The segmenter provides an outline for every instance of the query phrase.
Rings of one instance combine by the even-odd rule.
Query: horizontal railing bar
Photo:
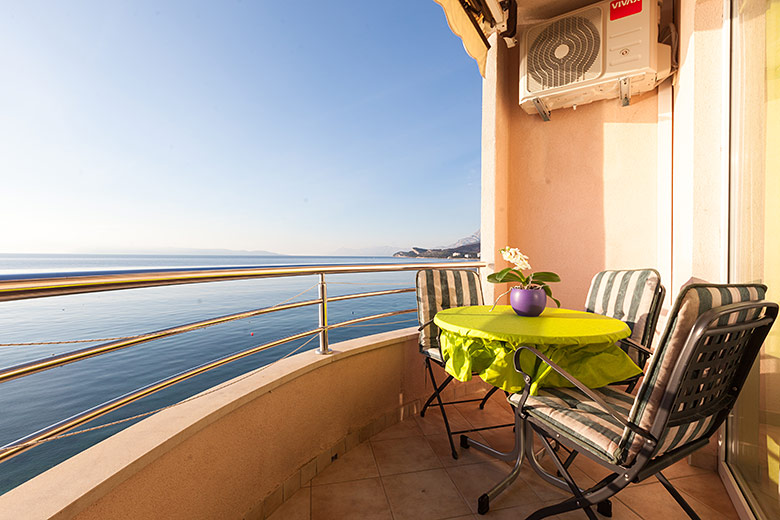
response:
[[[257,316],[269,313],[319,304],[320,300],[308,300],[299,302],[243,312],[188,324],[146,334],[131,339],[121,340],[56,355],[5,368],[0,370],[0,383],[65,365],[85,359],[150,341],[187,332],[204,327]],[[365,297],[412,292],[416,289],[393,290],[359,293],[329,298],[328,301],[340,301]]]
[[[0,281],[0,301],[10,301],[42,297],[135,288],[273,277],[336,274],[378,272],[395,272],[425,269],[462,268],[482,268],[487,264],[480,262],[457,262],[433,263],[347,265],[331,266],[295,266],[263,268],[172,270],[155,272],[145,271],[59,276],[44,278],[6,279]],[[188,370],[111,400],[19,439],[0,448],[0,462],[26,451],[38,444],[146,396],[212,369],[278,345],[335,328],[344,327],[371,320],[416,312],[416,308],[373,315],[324,326],[251,348]],[[278,311],[319,304],[325,301],[341,301],[364,297],[413,292],[414,288],[360,293],[305,301],[254,310],[202,321],[66,353],[0,370],[0,382],[20,377],[134,345],[216,324]]]
[[[417,309],[407,309],[409,310],[396,311],[379,314],[365,317],[358,318],[334,324],[329,325],[330,329],[336,328],[343,327],[370,320],[393,316],[408,313],[417,312]],[[380,322],[376,325],[382,325]]]
[[[142,335],[131,339],[116,341],[60,354],[5,368],[0,371],[0,383],[85,359],[150,341],[191,331],[199,328],[284,310],[319,304],[319,300],[307,300],[298,302],[259,309],[196,322]]]
[[[415,292],[415,288],[408,288],[404,289],[400,289],[379,291],[372,292],[358,293],[327,298],[328,302],[342,301],[366,297],[386,295],[406,293],[411,292]]]
[[[8,459],[34,447],[37,443],[65,432],[75,427],[106,414],[116,409],[163,389],[207,371],[278,345],[316,334],[320,332],[319,328],[290,336],[248,349],[199,366],[136,390],[70,417],[10,443],[0,448],[0,462]]]
[[[300,276],[321,274],[340,274],[378,272],[396,272],[426,269],[467,268],[479,268],[487,266],[484,262],[458,262],[385,264],[368,264],[301,266],[247,268],[178,270],[123,272],[118,274],[82,275],[78,274],[30,279],[12,279],[0,280],[0,301],[8,301],[44,297],[146,287],[152,287],[221,281],[290,276]]]

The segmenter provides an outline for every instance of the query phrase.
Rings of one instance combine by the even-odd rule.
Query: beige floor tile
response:
[[[486,515],[477,515],[477,519],[496,520],[522,520],[537,510],[544,506],[542,503],[534,502],[530,502],[525,504],[501,509],[490,509]]]
[[[595,485],[598,482],[585,473],[577,467],[570,467],[569,471],[573,478],[575,482],[579,487],[583,489],[587,489]]]
[[[376,441],[372,440],[371,444],[376,462],[380,475],[387,475],[441,468],[442,464],[428,442],[424,437],[409,437],[405,438]]]
[[[507,427],[501,428],[480,431],[479,433],[485,440],[488,445],[497,450],[506,452],[511,450],[514,445],[514,432],[512,427]]]
[[[478,408],[478,403],[464,403],[456,405],[457,409],[466,420],[475,428],[494,426],[513,422],[514,418],[508,406],[501,406],[492,402],[496,397],[492,397],[483,410]]]
[[[595,482],[601,481],[605,477],[613,473],[608,469],[596,462],[583,455],[578,455],[575,459],[572,465],[580,470]]]
[[[477,511],[478,498],[506,476],[509,472],[509,468],[503,463],[497,461],[485,463],[446,468],[451,478],[473,512]],[[541,504],[541,501],[524,479],[520,476],[513,484],[491,502],[490,508],[496,510],[521,505]]]
[[[612,500],[613,507],[611,520],[641,520],[643,519],[624,504],[618,500]],[[561,514],[551,518],[559,520],[582,520],[586,518],[586,514],[581,510],[577,510]],[[597,518],[606,518],[598,514],[597,514]],[[592,510],[596,511],[595,506]]]
[[[702,518],[711,518],[714,520],[739,520],[739,516],[731,503],[729,506],[721,509],[715,509],[715,504],[707,503],[702,501],[697,497],[683,491],[681,491],[681,494],[686,501],[695,509]]]
[[[373,436],[370,440],[383,440],[403,438],[418,436],[422,436],[422,431],[417,424],[417,422],[412,418],[400,422],[387,428],[381,432]]]
[[[422,431],[424,435],[430,435],[444,433],[446,434],[446,431],[441,413],[438,408],[429,408],[426,412],[425,417],[415,416],[415,420]],[[447,416],[451,431],[466,430],[471,428],[470,424],[460,413],[455,406],[447,406]]]
[[[573,463],[568,470],[577,485],[583,489],[587,489],[593,486],[597,481],[595,480],[579,467]],[[545,450],[538,459],[539,465],[550,474],[557,476],[557,467]],[[538,479],[543,485],[549,485],[530,468],[528,461],[523,463],[530,469],[529,473],[533,475],[533,479]],[[585,464],[592,473],[598,469]],[[535,446],[538,453],[541,448],[541,445]],[[528,476],[526,480],[530,480]]]
[[[716,475],[716,473],[708,469],[701,468],[688,464],[687,459],[683,459],[661,471],[665,477],[671,481],[678,478],[682,477],[697,476]],[[643,485],[647,484],[658,483],[658,480],[654,477],[650,477],[635,485]]]
[[[718,475],[713,472],[708,472],[707,474],[694,476],[678,478],[671,482],[677,490],[681,492],[686,500],[690,497],[698,502],[715,510],[724,517],[737,520],[738,516]],[[696,504],[690,503],[694,509],[699,509]]]
[[[426,471],[393,475],[382,477],[385,491],[395,520],[435,520],[454,517],[469,514],[470,510],[450,478],[444,469],[435,469]]]
[[[645,520],[689,520],[689,517],[659,482],[640,486],[632,485],[618,493],[617,498]],[[689,500],[686,495],[686,499],[697,513],[704,519],[721,520],[725,518],[715,510],[697,501]]]
[[[447,467],[486,462],[494,460],[491,456],[476,449],[464,449],[459,446],[459,436],[453,439],[455,443],[456,449],[459,455],[458,459],[453,459],[451,452],[451,448],[446,434],[432,435],[425,437],[438,457],[443,466]],[[488,442],[476,432],[468,435],[483,444]]]
[[[308,486],[307,488],[302,488],[298,491],[288,500],[284,503],[271,515],[270,520],[309,520],[311,517],[311,496],[310,489]]]
[[[321,473],[313,478],[310,483],[314,486],[375,477],[379,477],[379,472],[375,462],[371,446],[369,442],[364,442],[343,455],[331,464]]]
[[[523,475],[523,477],[530,486],[534,493],[538,496],[541,501],[554,501],[558,502],[570,498],[572,495],[571,491],[565,490],[545,481],[538,475],[534,474],[533,476]]]
[[[317,486],[311,486],[311,496],[312,520],[392,520],[392,514],[379,478],[368,479]]]

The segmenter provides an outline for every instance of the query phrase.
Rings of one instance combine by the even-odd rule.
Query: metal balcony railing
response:
[[[406,309],[367,316],[332,324],[328,323],[328,303],[377,296],[414,292],[414,288],[394,289],[328,297],[325,275],[414,271],[422,269],[459,268],[480,268],[486,265],[481,261],[460,261],[457,262],[267,267],[249,268],[213,268],[154,271],[108,272],[97,274],[54,276],[46,278],[23,278],[0,280],[0,302],[136,288],[252,279],[318,275],[318,299],[282,304],[204,320],[68,352],[0,369],[0,383],[154,340],[218,324],[275,312],[315,305],[319,306],[319,322],[318,327],[247,349],[184,371],[110,400],[16,440],[0,448],[0,462],[7,460],[45,441],[146,396],[213,369],[273,347],[319,334],[318,354],[329,354],[328,331],[335,328],[350,326],[361,322],[415,312],[417,309]]]

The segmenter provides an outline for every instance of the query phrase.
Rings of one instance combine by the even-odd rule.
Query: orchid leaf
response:
[[[550,272],[536,272],[531,275],[533,282],[560,282],[560,277],[556,273]]]
[[[556,304],[559,309],[561,305],[560,301],[553,297],[551,289],[548,285],[544,284],[543,283],[542,287],[548,297],[550,297]]]
[[[516,271],[512,268],[506,268],[498,272],[488,275],[487,279],[489,282],[496,283],[509,282],[514,281],[518,282],[525,283],[525,279]]]

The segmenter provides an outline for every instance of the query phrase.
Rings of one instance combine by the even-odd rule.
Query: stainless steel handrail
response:
[[[124,339],[59,354],[0,369],[0,383],[92,357],[158,339],[214,325],[280,311],[320,304],[321,299],[315,299],[253,310],[205,320],[161,330],[132,338]],[[326,298],[327,302],[340,301],[358,298],[396,294],[415,291],[412,289],[393,289],[395,290],[377,291]],[[377,319],[386,315],[372,315],[366,319]],[[333,324],[329,328],[345,326],[340,324]],[[400,313],[414,312],[413,308]],[[396,315],[390,312],[389,316]],[[321,324],[318,330],[322,330]]]
[[[391,264],[369,264],[269,267],[224,269],[207,269],[130,272],[84,275],[69,275],[35,279],[0,280],[0,301],[9,301],[33,298],[135,288],[247,279],[274,277],[356,273],[412,271],[421,269],[478,268],[486,266],[484,262],[463,262]]]
[[[483,262],[448,262],[444,263],[377,264],[337,266],[315,266],[272,268],[223,269],[205,269],[180,271],[139,272],[93,275],[56,276],[48,278],[0,281],[0,302],[42,297],[134,288],[271,277],[319,275],[319,298],[233,314],[167,329],[129,339],[111,342],[7,368],[0,372],[0,383],[20,377],[141,343],[216,324],[278,311],[318,304],[320,308],[318,328],[247,349],[189,370],[111,400],[26,436],[0,448],[0,462],[19,454],[42,442],[148,395],[204,372],[269,348],[319,333],[320,343],[317,353],[326,354],[331,352],[328,346],[328,329],[354,325],[361,322],[417,311],[412,309],[377,314],[332,324],[328,324],[327,303],[365,297],[411,292],[415,289],[394,289],[328,297],[324,275],[375,272],[392,272],[444,268],[478,268],[486,266]]]
[[[315,299],[272,307],[254,310],[196,322],[166,329],[139,336],[134,338],[120,340],[64,353],[5,368],[0,371],[0,383],[92,357],[158,339],[187,332],[209,326],[261,315],[267,313],[319,304],[321,300]]]
[[[239,352],[199,366],[110,400],[100,405],[74,415],[64,420],[37,431],[0,448],[0,462],[8,459],[30,449],[41,442],[108,413],[125,405],[163,389],[207,371],[278,345],[319,333],[319,329],[313,329]]]

